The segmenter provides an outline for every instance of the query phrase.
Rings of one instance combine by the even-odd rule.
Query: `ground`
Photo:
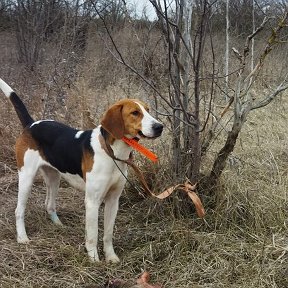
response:
[[[143,271],[148,271],[151,275],[151,282],[160,284],[164,287],[196,287],[274,287],[281,288],[288,287],[287,189],[288,185],[287,174],[288,161],[287,138],[287,103],[280,99],[271,107],[255,113],[250,117],[225,170],[220,183],[214,195],[201,195],[207,213],[204,219],[197,218],[192,206],[187,204],[188,199],[176,195],[167,200],[144,199],[128,184],[122,196],[115,229],[115,249],[121,259],[120,264],[91,263],[86,255],[84,245],[84,195],[62,183],[59,195],[58,205],[59,217],[65,226],[59,227],[52,224],[44,210],[45,189],[41,176],[36,179],[27,209],[26,226],[31,242],[26,245],[17,244],[15,237],[15,223],[14,214],[17,198],[17,172],[10,147],[3,146],[8,152],[0,163],[0,232],[0,287],[108,287],[104,284],[110,279],[122,279],[132,284]],[[100,256],[103,261],[102,242],[103,225],[101,216],[100,225]],[[132,174],[131,175],[134,185],[140,185]],[[164,141],[158,145],[166,145]]]

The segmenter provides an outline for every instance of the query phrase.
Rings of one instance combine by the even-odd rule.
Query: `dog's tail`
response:
[[[27,109],[21,100],[11,87],[0,78],[0,88],[6,96],[8,98],[9,98],[14,107],[15,110],[20,120],[23,127],[24,129],[26,126],[30,126],[34,121],[32,117],[30,115]]]

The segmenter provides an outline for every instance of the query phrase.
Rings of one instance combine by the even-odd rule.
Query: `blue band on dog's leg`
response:
[[[58,217],[57,213],[56,212],[52,212],[50,215],[50,219],[51,219],[53,223],[58,224],[62,225],[60,224],[62,224],[59,218]]]

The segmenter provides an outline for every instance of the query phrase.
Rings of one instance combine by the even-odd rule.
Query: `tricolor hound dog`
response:
[[[23,103],[10,86],[0,79],[0,87],[4,93],[11,101],[21,122],[24,129],[22,134],[18,138],[16,142],[16,156],[19,178],[19,190],[17,207],[15,213],[16,219],[17,241],[26,244],[29,240],[26,233],[24,221],[26,204],[35,175],[39,169],[42,173],[47,187],[47,194],[45,203],[47,211],[52,221],[56,224],[61,224],[56,212],[56,206],[55,199],[57,195],[61,176],[71,185],[77,189],[85,191],[85,200],[86,216],[85,220],[86,248],[91,261],[99,261],[97,249],[98,229],[98,213],[100,204],[105,201],[104,216],[104,249],[106,261],[119,262],[118,258],[114,251],[112,241],[113,229],[118,208],[118,201],[124,187],[126,180],[123,174],[127,176],[127,164],[117,161],[118,168],[113,160],[104,150],[99,139],[106,134],[115,156],[119,159],[128,160],[132,148],[120,139],[124,136],[131,138],[155,138],[161,135],[164,126],[149,114],[147,106],[141,101],[128,99],[122,100],[111,106],[105,113],[99,126],[93,130],[81,131],[52,120],[34,121]]]

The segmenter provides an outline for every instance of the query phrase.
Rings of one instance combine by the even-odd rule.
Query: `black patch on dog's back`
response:
[[[61,123],[54,121],[41,121],[40,123],[32,125],[29,129],[33,138],[37,141],[39,146],[49,163],[63,173],[77,174],[83,178],[83,175],[81,167],[83,151],[87,150],[93,153],[93,150],[90,143],[91,139],[92,130],[83,131],[83,133],[77,138],[74,137],[79,130],[73,128]]]

